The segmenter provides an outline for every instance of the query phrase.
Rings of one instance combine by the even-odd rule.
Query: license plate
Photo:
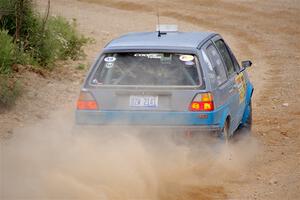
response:
[[[158,107],[158,96],[130,96],[130,99],[129,106],[134,107],[151,107],[153,108]]]

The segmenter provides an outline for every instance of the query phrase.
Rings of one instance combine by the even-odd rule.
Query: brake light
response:
[[[91,93],[90,93],[86,91],[81,91],[77,102],[77,109],[80,110],[98,110],[98,106],[97,103]]]
[[[213,97],[211,93],[201,93],[196,95],[190,105],[189,110],[192,111],[213,111],[214,109]]]

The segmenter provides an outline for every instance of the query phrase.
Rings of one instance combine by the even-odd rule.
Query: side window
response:
[[[239,65],[237,60],[230,48],[229,49],[228,45],[226,45],[228,50],[229,50],[233,63],[235,67],[235,70],[238,72],[241,70],[240,65]]]
[[[209,66],[210,70],[212,70],[212,72],[214,72],[218,86],[219,85],[223,83],[227,80],[226,74],[225,67],[223,63],[220,55],[215,47],[212,44],[208,46],[206,51],[211,64],[211,66]]]
[[[222,56],[226,66],[227,71],[229,76],[235,72],[235,68],[232,61],[230,54],[224,42],[222,41],[224,40],[219,40],[215,42],[216,45],[219,51]]]
[[[204,50],[200,51],[202,52],[202,56],[206,65],[208,66],[208,75],[207,73],[208,78],[210,81],[212,88],[216,88],[218,86],[216,73],[214,67],[213,68],[212,64],[209,59],[205,51]]]

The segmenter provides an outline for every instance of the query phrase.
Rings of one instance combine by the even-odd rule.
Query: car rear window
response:
[[[125,53],[116,53],[106,54],[103,56],[98,64],[96,72],[92,76],[91,84],[96,85],[125,85],[130,86],[134,85],[147,86],[196,86],[201,85],[201,82],[199,74],[199,69],[197,57],[192,54],[164,53],[150,53],[129,52]]]

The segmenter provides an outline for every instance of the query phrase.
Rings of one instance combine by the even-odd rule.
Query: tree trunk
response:
[[[52,1],[48,0],[48,2],[45,14],[44,21],[43,19],[42,32],[44,33],[47,21],[49,17],[50,10],[51,2]]]
[[[16,4],[16,27],[15,40],[17,43],[20,39],[20,34],[22,26],[23,16],[24,0],[18,0]]]

